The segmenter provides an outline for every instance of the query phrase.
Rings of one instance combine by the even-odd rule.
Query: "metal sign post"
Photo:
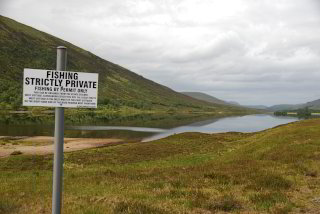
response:
[[[54,154],[53,177],[53,184],[52,207],[52,214],[60,214],[61,212],[62,191],[63,177],[63,157],[64,135],[64,107],[55,107],[55,120],[54,143]],[[67,48],[60,45],[57,49],[57,62],[56,67],[57,71],[66,71],[67,53]]]
[[[98,84],[98,73],[94,73],[66,71],[67,55],[67,48],[60,45],[57,49],[57,55],[56,70],[49,70],[24,68],[23,87],[23,106],[34,106],[55,107],[55,121],[54,144],[53,182],[52,205],[52,214],[60,214],[62,201],[63,167],[64,139],[64,108],[97,108]]]

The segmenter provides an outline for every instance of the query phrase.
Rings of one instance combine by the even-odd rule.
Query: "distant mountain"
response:
[[[243,106],[238,103],[239,102],[231,101],[225,101],[217,98],[213,96],[209,95],[205,93],[199,92],[179,92],[181,93],[188,96],[192,97],[196,99],[201,100],[212,103],[216,104],[227,105],[236,107],[247,108],[262,110],[263,110],[267,107],[265,106]]]
[[[227,113],[244,111],[242,108],[237,108],[226,105],[223,106],[207,102],[190,97],[177,92],[167,87],[147,79],[127,69],[99,57],[70,43],[53,36],[0,15],[0,109],[17,109],[21,107],[22,99],[22,88],[23,68],[46,69],[50,69],[55,70],[56,58],[56,46],[66,46],[68,54],[67,70],[71,71],[99,73],[99,89],[98,104],[106,109],[118,109],[122,107],[127,107],[145,110],[170,110],[184,109],[187,111],[201,111],[222,112]]]
[[[267,110],[272,111],[290,110],[294,110],[299,108],[303,105],[301,104],[296,105],[288,104],[281,104],[277,105],[274,105],[267,108]]]
[[[240,106],[241,104],[237,102],[233,101],[225,101],[228,103],[232,105],[235,105],[238,106],[236,105]]]
[[[320,99],[319,99],[305,103],[299,104],[283,104],[271,106],[267,108],[267,110],[272,111],[292,110],[294,110],[307,107],[311,109],[320,110]]]
[[[320,99],[315,100],[310,102],[305,103],[304,106],[305,108],[306,106],[312,109],[320,109]]]
[[[226,105],[233,105],[229,102],[227,102],[210,95],[200,92],[179,92],[190,97],[200,100],[205,101],[210,103]]]
[[[245,105],[245,107],[256,109],[259,109],[264,110],[268,108],[268,106],[262,105]]]

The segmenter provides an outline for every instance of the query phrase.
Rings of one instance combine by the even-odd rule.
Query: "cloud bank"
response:
[[[237,101],[242,104],[262,104],[269,105],[283,103],[300,103],[320,98],[320,33],[320,5],[318,0],[279,0],[275,1],[265,0],[227,0],[223,1],[215,0],[140,0],[132,1],[126,0],[118,1],[114,0],[104,1],[94,0],[88,1],[68,0],[43,1],[29,0],[2,0],[0,4],[0,13],[4,15],[69,41],[98,55],[108,60],[128,68],[145,77],[170,87],[178,91],[201,91],[225,100]]]

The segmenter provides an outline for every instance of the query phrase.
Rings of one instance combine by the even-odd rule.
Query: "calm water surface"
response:
[[[74,137],[107,138],[121,138],[126,140],[143,141],[145,142],[169,136],[177,133],[188,132],[196,132],[211,133],[228,132],[232,131],[237,132],[254,132],[263,130],[299,120],[298,118],[292,117],[277,117],[272,115],[262,114],[256,115],[237,116],[207,119],[195,122],[190,121],[186,121],[182,124],[176,123],[180,125],[174,125],[175,120],[171,118],[168,120],[164,120],[163,124],[159,123],[155,126],[150,127],[146,127],[146,120],[138,120],[134,122],[135,126],[127,126],[121,125],[121,126],[106,124],[80,126],[66,126],[65,135],[67,137]],[[48,125],[50,126],[36,124],[32,125],[28,124],[29,125],[0,125],[0,135],[5,136],[53,136],[53,125]]]
[[[169,136],[177,133],[188,132],[216,133],[227,132],[253,132],[260,131],[280,125],[285,124],[299,120],[298,118],[292,117],[277,117],[272,115],[261,114],[257,115],[249,115],[243,116],[229,117],[218,119],[209,120],[193,123],[188,125],[182,126],[167,130],[166,132],[159,133],[149,137],[144,138],[143,141],[149,141]]]

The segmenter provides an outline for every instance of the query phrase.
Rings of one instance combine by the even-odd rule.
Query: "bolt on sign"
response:
[[[97,73],[74,72],[70,71],[44,70],[24,68],[23,89],[23,106],[35,106],[58,107],[85,108],[97,108],[98,75]]]

